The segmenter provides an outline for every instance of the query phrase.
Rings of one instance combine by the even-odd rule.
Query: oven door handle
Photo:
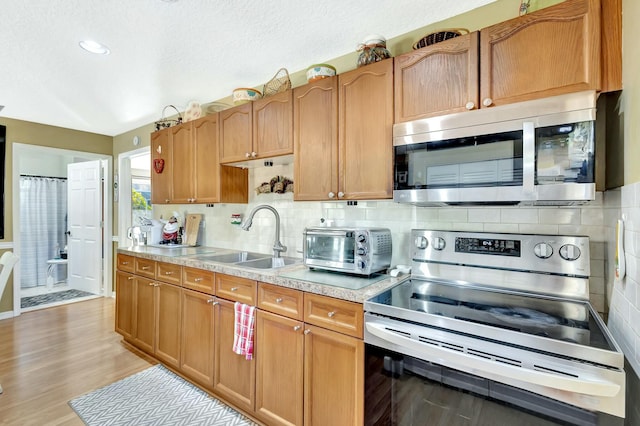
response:
[[[498,381],[509,379],[538,385],[558,390],[589,395],[599,397],[613,397],[620,392],[620,385],[607,381],[582,379],[552,374],[509,365],[475,357],[471,355],[449,349],[422,343],[386,330],[386,325],[367,322],[365,326],[369,333],[383,340],[401,347],[407,347],[424,355],[428,355],[431,359],[436,358],[435,362],[455,369]]]

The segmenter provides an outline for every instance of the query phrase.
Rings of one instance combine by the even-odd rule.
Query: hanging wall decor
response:
[[[164,159],[160,159],[154,159],[153,162],[154,171],[159,174],[161,174],[164,168],[165,163]]]

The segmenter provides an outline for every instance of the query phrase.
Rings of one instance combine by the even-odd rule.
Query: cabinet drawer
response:
[[[257,297],[256,298],[257,286],[256,281],[222,274],[217,274],[215,278],[216,286],[216,295],[229,300],[236,301],[246,304],[255,306]]]
[[[174,264],[162,262],[157,262],[156,267],[156,274],[157,280],[176,285],[181,285],[182,281],[182,266]]]
[[[135,257],[135,273],[155,280],[155,261],[147,259]]]
[[[121,271],[133,273],[135,272],[135,257],[129,255],[121,254],[117,254],[117,269]]]
[[[309,293],[304,293],[304,321],[317,326],[322,327],[359,338],[363,338],[363,305],[361,304]]]
[[[215,272],[188,267],[183,267],[183,287],[213,295],[215,294]]]
[[[299,320],[303,320],[303,293],[297,290],[278,286],[260,282],[258,285],[258,308],[291,318]]]

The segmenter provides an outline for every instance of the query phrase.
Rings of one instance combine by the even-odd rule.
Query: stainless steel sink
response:
[[[259,269],[273,269],[295,264],[300,262],[300,259],[280,257],[280,258],[267,257],[259,259],[247,261],[236,263],[236,266],[240,266]]]
[[[219,262],[222,263],[236,263],[249,261],[258,259],[269,258],[269,254],[265,254],[243,251],[241,252],[235,252],[223,254],[218,254],[198,256],[196,257],[198,260]]]

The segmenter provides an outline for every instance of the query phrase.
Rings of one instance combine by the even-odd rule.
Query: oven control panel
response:
[[[412,242],[411,255],[413,262],[424,263],[432,262],[438,263],[475,266],[487,268],[505,269],[580,276],[589,276],[590,270],[589,238],[584,236],[571,236],[469,232],[427,230],[423,229],[413,229],[410,241]]]

